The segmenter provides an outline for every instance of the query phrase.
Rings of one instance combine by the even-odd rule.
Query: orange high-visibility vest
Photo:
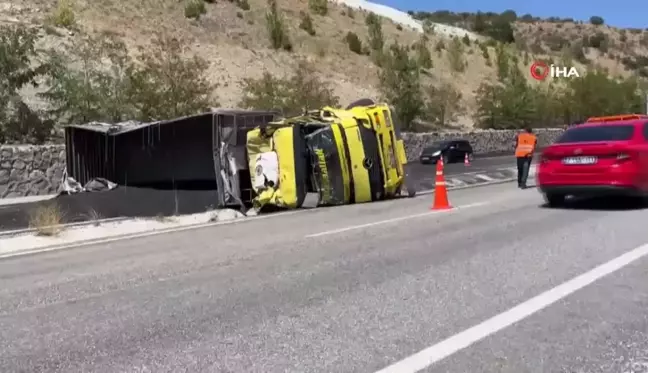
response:
[[[522,133],[518,135],[518,143],[515,152],[515,157],[525,157],[532,154],[534,151],[536,143],[536,139],[537,139],[535,135],[530,133]]]

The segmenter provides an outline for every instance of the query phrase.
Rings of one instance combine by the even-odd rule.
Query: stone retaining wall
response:
[[[31,146],[32,145],[16,146],[2,145],[0,149],[0,198],[5,198],[50,194],[57,192],[65,167],[65,150],[63,145]],[[420,133],[404,133],[403,135],[409,160],[417,159],[422,149],[427,145],[439,140],[461,138],[470,141],[476,154],[491,153],[512,153],[515,137],[518,132],[513,130],[458,132]],[[539,139],[539,146],[544,146],[553,142],[563,131],[562,129],[539,129],[535,131]]]
[[[7,198],[51,194],[57,192],[65,167],[65,145],[55,145],[39,146],[23,145],[21,146],[0,146],[0,198]]]
[[[417,133],[404,133],[403,136],[406,147],[407,156],[410,161],[417,160],[424,147],[436,141],[442,140],[459,139],[467,139],[471,144],[475,154],[493,153],[512,154],[514,150],[516,135],[520,132],[517,130],[482,130],[484,131],[462,132]],[[562,129],[535,129],[534,132],[538,138],[538,146],[543,147],[552,143],[565,131]]]

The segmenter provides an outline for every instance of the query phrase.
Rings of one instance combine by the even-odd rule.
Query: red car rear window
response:
[[[635,128],[635,125],[597,125],[595,126],[590,126],[574,127],[567,130],[555,143],[599,142],[626,141],[632,139]]]

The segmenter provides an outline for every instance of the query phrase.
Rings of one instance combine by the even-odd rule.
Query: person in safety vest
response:
[[[526,128],[524,132],[520,133],[517,137],[515,153],[515,156],[517,160],[518,180],[518,188],[525,189],[533,154],[537,144],[537,138],[530,128]]]

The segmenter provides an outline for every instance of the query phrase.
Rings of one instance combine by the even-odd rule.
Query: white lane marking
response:
[[[481,202],[459,206],[446,210],[434,210],[423,213],[411,215],[403,216],[395,218],[358,225],[346,227],[338,229],[321,232],[304,236],[307,238],[311,238],[334,234],[360,229],[371,227],[379,225],[392,223],[407,220],[423,217],[444,213],[448,213],[489,204],[491,202],[485,201],[487,202]]]
[[[487,181],[491,181],[496,180],[484,174],[479,174],[474,176],[477,177],[475,178],[482,179]]]
[[[634,262],[648,255],[648,244],[644,244],[585,273],[565,282],[479,324],[461,332],[381,370],[375,373],[416,373],[465,348],[509,326],[522,320],[606,276],[617,271]]]

